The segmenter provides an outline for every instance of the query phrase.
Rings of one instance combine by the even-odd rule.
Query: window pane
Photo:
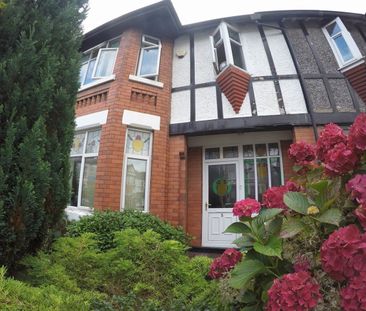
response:
[[[85,160],[83,178],[82,192],[81,203],[82,206],[93,207],[94,205],[94,201],[95,183],[96,179],[97,161],[97,157],[94,157],[90,158],[85,158]]]
[[[270,156],[274,156],[279,155],[279,151],[278,144],[276,143],[272,143],[268,145],[269,153]]]
[[[244,171],[245,197],[249,197],[254,199],[256,198],[255,191],[255,176],[254,159],[248,159],[244,160]]]
[[[217,54],[218,66],[220,71],[224,69],[225,68],[227,64],[225,51],[223,43],[222,42],[217,46],[216,50]]]
[[[149,156],[150,152],[150,145],[151,133],[147,132],[144,132],[136,130],[129,129],[128,132],[127,137],[127,141],[126,152],[130,154],[134,154],[138,155]]]
[[[84,84],[87,84],[93,82],[93,80],[92,76],[94,68],[96,61],[95,57],[94,59],[90,60],[89,63],[88,68],[86,74],[85,81],[84,79]]]
[[[150,46],[154,45],[159,46],[159,42],[160,43],[158,39],[153,38],[149,36],[144,35],[146,36],[144,36],[144,41],[148,44],[150,44],[146,46]]]
[[[254,157],[253,146],[254,145],[244,145],[243,148],[243,156],[246,157]]]
[[[332,36],[336,35],[336,34],[341,32],[341,30],[336,22],[333,23],[326,27],[327,30],[330,36]]]
[[[242,68],[244,68],[243,55],[242,51],[242,47],[239,45],[231,41],[231,45],[233,56],[234,64],[239,67]]]
[[[238,148],[237,146],[233,146],[231,147],[224,147],[223,150],[223,157],[226,158],[237,158],[238,156]]]
[[[79,76],[79,81],[82,86],[84,82],[85,75],[87,71],[88,65],[88,63],[89,62],[85,63],[81,66]]]
[[[345,62],[353,58],[353,56],[343,36],[341,34],[334,38],[333,38],[340,52],[342,57]]]
[[[118,39],[111,40],[108,45],[108,48],[118,48],[120,43],[120,38],[116,38]]]
[[[278,157],[274,158],[270,158],[270,162],[271,178],[271,186],[279,186],[282,184],[281,179],[281,171],[280,158],[276,158]]]
[[[98,153],[99,149],[100,139],[100,135],[101,131],[99,130],[95,130],[97,131],[92,131],[88,132],[87,142],[86,147],[86,153]]]
[[[70,178],[70,185],[71,193],[70,200],[69,204],[72,206],[77,206],[78,202],[78,193],[80,177],[81,163],[81,157],[78,157],[74,158],[70,158],[70,171],[71,169]]]
[[[219,159],[220,157],[220,148],[207,148],[205,151],[205,158],[206,160],[213,159]]]
[[[267,155],[266,144],[257,144],[256,146],[255,144],[256,152],[256,156],[265,156]]]
[[[83,153],[84,142],[85,140],[85,133],[79,133],[75,134],[72,147],[71,150],[71,155],[74,155]]]
[[[209,208],[232,208],[237,199],[236,190],[236,164],[223,164],[221,165],[210,165],[208,173],[209,185]]]
[[[258,192],[258,201],[261,201],[263,193],[265,192],[268,187],[268,170],[267,159],[257,159],[257,172]]]
[[[101,77],[113,75],[114,63],[117,50],[115,49],[113,50],[101,50],[99,60],[96,68],[95,77]]]
[[[218,30],[214,35],[213,37],[214,41],[214,42],[215,47],[217,43],[221,38],[220,30]]]
[[[229,27],[228,28],[229,37],[239,43],[240,43],[240,38],[238,33]]]
[[[147,49],[142,49],[141,54],[142,52],[141,63],[140,71],[139,75],[156,75],[157,73],[157,67],[159,52],[159,48],[151,48]]]
[[[127,161],[127,166],[126,170],[127,172],[126,176],[125,199],[124,209],[133,209],[143,211],[145,207],[145,188],[146,174],[147,162],[146,160],[134,159],[129,158]]]

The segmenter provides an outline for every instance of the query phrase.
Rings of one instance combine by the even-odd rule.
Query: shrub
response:
[[[88,291],[92,291],[107,295],[108,298],[103,301],[98,300],[93,305],[96,310],[173,310],[177,309],[186,310],[226,310],[221,304],[218,293],[218,285],[205,279],[208,272],[211,260],[206,257],[197,257],[190,259],[185,253],[186,246],[178,241],[168,240],[162,240],[159,234],[150,230],[141,234],[135,229],[127,229],[115,233],[115,246],[102,252],[98,249],[98,243],[95,239],[95,234],[89,233],[76,237],[64,237],[57,240],[54,244],[53,251],[49,253],[41,252],[36,256],[25,258],[23,262],[27,269],[27,274],[25,279],[33,285],[53,286],[60,290],[74,294],[78,294]]]
[[[184,244],[188,244],[189,238],[180,227],[174,227],[155,216],[137,211],[130,210],[126,210],[122,212],[115,212],[111,211],[99,212],[96,211],[93,215],[84,217],[78,221],[74,221],[69,224],[67,228],[67,235],[71,237],[77,237],[84,233],[94,233],[100,249],[105,250],[112,248],[116,245],[114,240],[115,232],[121,230],[129,228],[135,229],[142,233],[148,230],[152,230],[159,234],[162,240],[175,240]]]

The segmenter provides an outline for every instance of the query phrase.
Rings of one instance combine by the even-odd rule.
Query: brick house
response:
[[[287,157],[287,149],[292,142],[302,140],[314,143],[319,129],[326,123],[333,122],[348,127],[359,112],[366,111],[366,65],[366,17],[359,14],[322,11],[290,11],[264,12],[209,21],[182,26],[170,1],[162,1],[115,19],[85,34],[82,46],[83,58],[80,74],[81,85],[76,102],[76,133],[70,158],[72,171],[72,193],[67,211],[71,217],[78,217],[96,210],[121,210],[128,208],[149,212],[175,225],[179,225],[196,238],[191,242],[194,246],[217,247],[229,247],[235,235],[223,234],[224,229],[235,220],[231,212],[234,201],[247,197],[261,199],[263,193],[268,187],[283,184],[291,175],[292,164]]]

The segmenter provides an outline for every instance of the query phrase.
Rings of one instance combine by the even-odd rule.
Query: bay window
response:
[[[70,206],[79,207],[88,207],[92,208],[94,204],[94,198],[96,175],[98,154],[99,150],[100,138],[101,129],[93,129],[91,130],[77,132],[74,137],[73,143],[70,156],[70,164],[71,170],[70,179],[71,191]]]
[[[244,62],[242,47],[240,39],[239,32],[231,26],[224,22],[222,22],[210,38],[212,46],[213,52],[213,61],[216,73],[220,72],[230,64],[245,69]]]
[[[113,71],[116,58],[120,41],[120,37],[112,40],[105,42],[83,53],[82,59],[82,63],[80,71],[79,80],[81,86],[102,81],[106,78],[113,76]]]
[[[137,72],[137,75],[141,77],[153,80],[157,80],[159,71],[160,56],[161,50],[161,41],[158,39],[147,35],[143,35],[142,37],[140,54]]]
[[[126,135],[126,143],[124,165],[124,172],[123,183],[124,187],[123,192],[123,209],[132,209],[142,211],[148,211],[149,199],[149,192],[151,160],[152,132],[129,128]]]

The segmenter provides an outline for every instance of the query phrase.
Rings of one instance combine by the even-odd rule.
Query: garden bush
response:
[[[283,186],[270,188],[264,193],[262,205],[251,197],[235,203],[233,211],[234,215],[239,217],[239,221],[229,226],[225,231],[242,235],[234,241],[241,251],[230,249],[212,263],[209,276],[241,291],[235,298],[245,310],[301,311],[314,310],[338,310],[353,311],[366,310],[366,139],[366,113],[358,115],[347,136],[340,127],[334,124],[326,125],[315,146],[302,141],[292,144],[289,150],[289,156],[295,163],[295,176]]]
[[[114,232],[129,228],[135,229],[142,233],[148,230],[152,230],[159,234],[162,240],[175,240],[184,244],[188,244],[189,238],[180,227],[174,227],[155,216],[150,214],[132,210],[126,210],[122,212],[109,211],[101,212],[95,211],[93,215],[82,217],[80,220],[71,222],[67,228],[67,235],[71,237],[77,237],[84,233],[94,233],[100,249],[105,250],[109,249],[115,246],[114,237]]]
[[[73,295],[79,295],[85,292],[96,292],[107,296],[104,300],[95,300],[91,309],[98,310],[228,310],[229,306],[222,305],[220,300],[218,284],[205,279],[212,259],[205,257],[195,257],[191,259],[186,255],[186,246],[178,241],[168,240],[162,240],[160,235],[152,230],[148,230],[141,234],[135,229],[126,229],[115,233],[115,246],[100,252],[94,233],[84,233],[77,237],[61,237],[54,243],[52,252],[39,252],[37,256],[29,256],[21,262],[26,268],[27,273],[23,276],[23,280],[34,286],[52,286],[61,291],[67,292]]]

